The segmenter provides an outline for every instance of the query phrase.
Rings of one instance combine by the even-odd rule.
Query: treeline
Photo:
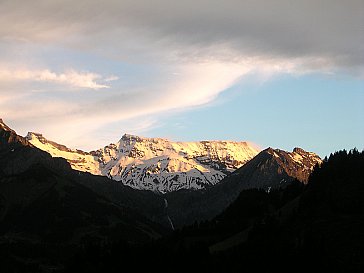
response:
[[[125,241],[102,243],[90,238],[66,253],[52,249],[48,253],[58,253],[51,258],[51,264],[57,266],[42,267],[35,265],[28,272],[120,272],[234,272],[363,272],[364,234],[364,152],[354,151],[339,151],[326,158],[320,166],[316,166],[306,186],[296,180],[287,187],[268,192],[258,189],[242,191],[236,200],[221,214],[209,221],[197,222],[190,226],[182,228],[163,238],[140,245],[130,244]]]

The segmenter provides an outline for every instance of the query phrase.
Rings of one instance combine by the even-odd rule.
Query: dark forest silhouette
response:
[[[306,186],[297,181],[283,189],[277,189],[269,192],[257,189],[243,190],[237,199],[222,213],[210,221],[197,222],[160,238],[138,243],[127,242],[127,233],[112,240],[100,241],[97,237],[87,236],[78,244],[67,244],[47,242],[34,244],[25,240],[1,244],[0,253],[2,272],[224,272],[359,272],[363,269],[364,223],[364,152],[353,150],[336,152],[325,159],[321,166],[316,166]]]

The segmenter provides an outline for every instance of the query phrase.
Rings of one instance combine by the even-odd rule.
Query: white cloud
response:
[[[98,74],[94,73],[86,72],[78,72],[74,70],[69,70],[65,72],[61,73],[57,73],[53,72],[48,69],[34,70],[28,69],[8,68],[4,68],[0,67],[0,81],[27,81],[44,82],[60,84],[65,84],[73,87],[82,88],[93,89],[97,90],[98,89],[109,88],[110,86],[103,84],[98,83],[97,80],[102,80],[102,76]],[[104,81],[111,81],[107,77]]]
[[[287,60],[283,59],[269,59],[248,57],[235,62],[221,62],[216,60],[194,63],[186,63],[171,65],[155,74],[154,81],[145,86],[141,77],[139,85],[122,89],[110,87],[108,92],[60,92],[34,92],[31,88],[27,89],[21,86],[13,94],[0,90],[0,97],[5,96],[7,100],[0,100],[0,114],[5,120],[9,119],[17,122],[17,129],[24,134],[28,131],[36,130],[43,133],[49,138],[71,146],[89,150],[95,149],[119,138],[124,133],[132,133],[139,134],[158,125],[158,116],[168,115],[169,111],[177,111],[207,104],[211,102],[222,92],[239,81],[250,75],[262,77],[264,80],[278,73],[302,74],[312,72],[312,65],[307,63],[306,59]],[[33,72],[15,73],[16,77],[28,79]],[[54,76],[43,73],[44,79],[53,79]],[[309,62],[322,62],[316,59]],[[330,72],[329,66],[325,69]],[[107,142],[105,136],[109,137]],[[321,65],[320,70],[325,66]],[[23,93],[23,97],[18,96]]]
[[[263,80],[282,73],[300,75],[313,72],[330,73],[337,71],[363,72],[363,56],[362,0],[305,0],[279,0],[272,2],[262,0],[246,1],[228,0],[224,1],[200,0],[173,1],[167,0],[146,1],[138,0],[105,1],[93,0],[86,1],[56,0],[46,2],[42,0],[26,1],[2,0],[0,4],[0,58],[9,62],[13,59],[25,66],[0,65],[0,115],[6,120],[15,121],[20,132],[36,129],[55,139],[70,144],[75,142],[74,135],[92,145],[83,148],[96,148],[105,144],[101,134],[110,134],[110,139],[116,139],[132,125],[126,121],[138,119],[132,130],[136,133],[155,123],[142,121],[172,110],[179,110],[210,103],[222,92],[238,81],[251,74],[257,75]],[[69,86],[74,89],[108,89],[108,92],[52,92],[55,85]],[[56,59],[61,63],[63,57],[68,59],[69,66],[49,61],[46,52],[48,48],[52,54],[58,54],[59,47],[64,49]],[[97,67],[101,74],[86,72],[78,67]],[[128,64],[135,65],[128,79],[122,72],[128,69]],[[77,69],[64,71],[54,67],[74,67]],[[81,54],[85,55],[73,63],[71,59]],[[117,81],[119,73],[123,75],[122,82]],[[96,66],[101,58],[104,65]],[[40,87],[38,83],[52,83]],[[31,67],[45,67],[48,69],[35,69]],[[40,88],[43,92],[31,92]],[[87,64],[92,59],[95,65]]]
[[[112,75],[104,79],[104,82],[108,82],[115,81],[119,80],[119,77],[114,75]]]

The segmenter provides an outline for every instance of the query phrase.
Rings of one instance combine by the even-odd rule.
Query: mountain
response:
[[[232,204],[216,217],[209,221],[197,222],[151,244],[138,249],[122,244],[117,244],[110,248],[98,247],[98,259],[85,255],[79,255],[68,267],[69,271],[89,272],[88,268],[100,268],[96,272],[113,272],[114,268],[122,268],[129,272],[227,272],[282,272],[286,273],[321,272],[363,272],[364,261],[363,252],[364,238],[363,234],[364,226],[364,153],[353,150],[349,152],[343,151],[337,152],[315,167],[306,184],[295,181],[282,188],[276,188],[269,191],[258,189],[243,190]],[[135,262],[134,257],[143,257],[143,263]],[[90,253],[88,248],[84,253]]]
[[[26,139],[36,147],[49,153],[54,157],[61,157],[67,159],[73,169],[97,175],[103,175],[136,189],[140,189],[163,193],[186,189],[202,189],[216,184],[233,171],[242,166],[260,152],[254,145],[246,142],[218,141],[183,142],[172,142],[168,140],[159,138],[146,138],[125,134],[117,143],[109,145],[101,149],[88,153],[78,150],[73,150],[49,140],[36,133],[28,133]]]
[[[13,130],[5,124],[1,118],[0,119],[0,144],[3,145],[13,143],[17,143],[25,145],[29,145],[28,141],[22,137],[18,136],[14,130]]]
[[[28,146],[33,148],[26,151],[31,151],[37,157],[46,157],[43,163],[51,169],[62,169],[61,175],[73,180],[120,206],[132,208],[152,221],[157,222],[168,228],[177,228],[194,222],[212,218],[222,211],[234,201],[242,190],[252,188],[260,188],[266,191],[285,186],[295,179],[305,183],[315,164],[320,163],[320,158],[315,154],[296,148],[291,152],[269,148],[261,152],[234,172],[228,174],[235,165],[241,165],[246,154],[245,148],[248,144],[225,142],[173,143],[162,139],[147,139],[126,135],[115,145],[111,145],[101,150],[90,153],[74,150],[47,140],[38,134],[31,133],[25,138],[17,136],[15,132],[7,127],[8,135],[20,142],[20,147]],[[179,160],[188,160],[182,156],[191,155],[189,160],[204,161],[211,166],[218,160],[226,163],[219,165],[225,177],[222,181],[213,186],[206,187],[197,191],[194,188],[168,192],[163,195],[153,194],[153,191],[145,190],[136,191],[120,182],[109,179],[105,176],[93,175],[87,172],[87,167],[93,168],[96,164],[90,166],[91,159],[97,158],[96,154],[106,162],[105,167],[127,159],[132,162],[141,162],[134,169],[146,162],[156,162],[171,161],[172,155]],[[2,164],[7,164],[7,169],[14,168],[14,172],[22,172],[29,164],[25,164],[25,160],[33,157],[28,155],[21,157],[23,161],[15,164],[11,163],[19,159],[9,160],[5,155]],[[243,159],[238,163],[231,159],[234,151]],[[164,171],[164,178],[173,173]],[[208,153],[209,157],[197,156],[203,153]],[[35,146],[39,147],[49,152],[47,153],[35,148]],[[69,161],[56,157],[61,155]],[[158,178],[158,174],[156,170],[153,175]],[[72,163],[72,168],[81,170],[69,170]],[[134,176],[137,182],[140,177]],[[150,156],[152,159],[142,159]],[[181,153],[182,147],[185,152]],[[128,168],[133,165],[129,163]],[[176,150],[181,152],[176,154]],[[161,147],[165,147],[164,151]]]
[[[57,153],[61,151],[68,155],[75,154],[73,164],[83,166],[88,156],[95,157],[98,152],[112,156],[112,148],[108,153],[104,150],[88,153],[70,149],[33,134],[24,139],[0,120],[0,269],[5,272],[98,272],[111,267],[139,273],[144,267],[157,268],[162,272],[193,272],[192,264],[198,264],[194,269],[200,272],[242,272],[245,264],[253,272],[258,272],[265,263],[259,264],[259,257],[273,265],[283,265],[279,257],[287,257],[286,267],[299,263],[302,255],[313,259],[320,254],[315,248],[322,249],[322,237],[328,242],[331,249],[335,249],[335,242],[332,238],[338,238],[343,245],[348,244],[344,260],[353,259],[357,262],[355,246],[351,247],[360,229],[355,228],[352,234],[351,225],[361,221],[357,216],[363,212],[361,179],[362,161],[345,162],[345,156],[332,156],[328,165],[315,154],[296,147],[292,152],[269,148],[262,151],[231,174],[227,166],[224,179],[217,184],[197,190],[185,189],[159,194],[149,190],[137,190],[101,175],[96,175],[72,168],[69,159],[54,157],[34,145],[34,137],[45,146]],[[148,151],[150,139],[139,139],[138,149],[130,148],[126,143],[132,136],[124,136],[124,143],[135,160],[139,158],[132,151]],[[348,239],[339,232],[356,235]],[[127,149],[119,145],[117,151],[121,153]],[[175,265],[182,259],[184,263],[176,269]],[[330,252],[336,260],[339,252]],[[244,263],[240,263],[241,257],[249,257]],[[346,219],[350,219],[349,225],[345,227]],[[180,231],[171,233],[174,227]],[[326,222],[320,223],[323,215]],[[331,219],[332,214],[340,218]],[[260,253],[264,249],[272,251]]]
[[[268,192],[273,189],[284,188],[296,179],[302,183],[306,183],[316,164],[320,164],[322,161],[319,156],[311,152],[307,152],[299,148],[295,148],[292,152],[288,152],[278,149],[267,148],[261,152],[251,160],[237,170],[226,177],[219,183],[213,187],[208,188],[200,191],[182,191],[167,193],[165,197],[169,204],[168,213],[175,226],[180,226],[204,219],[210,219],[220,213],[235,200],[243,190],[252,189],[262,189]]]
[[[258,188],[268,190],[275,188],[284,187],[286,183],[288,183],[294,179],[296,179],[303,183],[307,183],[309,176],[317,164],[321,164],[322,160],[317,154],[305,151],[300,148],[294,148],[292,152],[288,152],[283,150],[277,149],[267,148],[250,161],[248,165],[239,169],[231,175],[226,178],[225,182],[230,184],[235,183],[240,186],[239,190],[253,188]],[[239,181],[245,181],[242,183]]]
[[[43,164],[49,168],[56,168],[62,170],[71,169],[68,163],[64,159],[58,158],[53,159],[55,160],[50,160],[51,158],[48,153],[39,150],[35,147],[25,138],[16,134],[16,132],[10,128],[0,118],[0,162],[1,166],[0,170],[0,174],[5,175],[15,175],[23,172],[33,165],[39,164]]]
[[[88,153],[84,152],[80,150],[76,150],[70,149],[65,146],[52,141],[48,140],[41,135],[43,134],[33,133],[29,132],[25,138],[27,141],[39,149],[44,151],[48,153],[53,157],[58,158],[63,158],[67,160],[72,168],[76,170],[84,172],[88,172],[95,175],[101,175],[101,172],[99,168],[99,164],[96,158]]]
[[[151,192],[137,191],[103,177],[99,177],[73,170],[64,158],[53,158],[47,153],[35,147],[25,138],[18,135],[0,120],[0,249],[7,248],[16,250],[19,245],[44,248],[56,244],[78,244],[85,240],[101,240],[105,241],[119,239],[134,243],[144,242],[161,236],[166,229],[150,220],[154,218],[163,218],[164,200]]]

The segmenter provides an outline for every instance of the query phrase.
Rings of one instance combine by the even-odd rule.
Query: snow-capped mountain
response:
[[[85,172],[88,172],[95,175],[101,175],[100,166],[97,158],[90,154],[80,150],[76,150],[70,149],[65,146],[52,141],[46,139],[42,135],[37,133],[29,132],[26,137],[27,140],[37,148],[47,152],[54,157],[61,157],[67,160],[70,164],[73,169]]]
[[[217,183],[222,180],[225,176],[243,165],[258,154],[259,150],[252,144],[245,142],[219,141],[181,142],[172,142],[166,139],[156,138],[146,138],[125,134],[117,143],[109,145],[99,150],[88,153],[78,150],[73,150],[44,138],[41,134],[28,133],[26,139],[35,146],[49,153],[54,157],[62,157],[68,160],[73,169],[98,175],[106,176],[134,188],[154,191],[164,193],[184,189],[200,189]]]

